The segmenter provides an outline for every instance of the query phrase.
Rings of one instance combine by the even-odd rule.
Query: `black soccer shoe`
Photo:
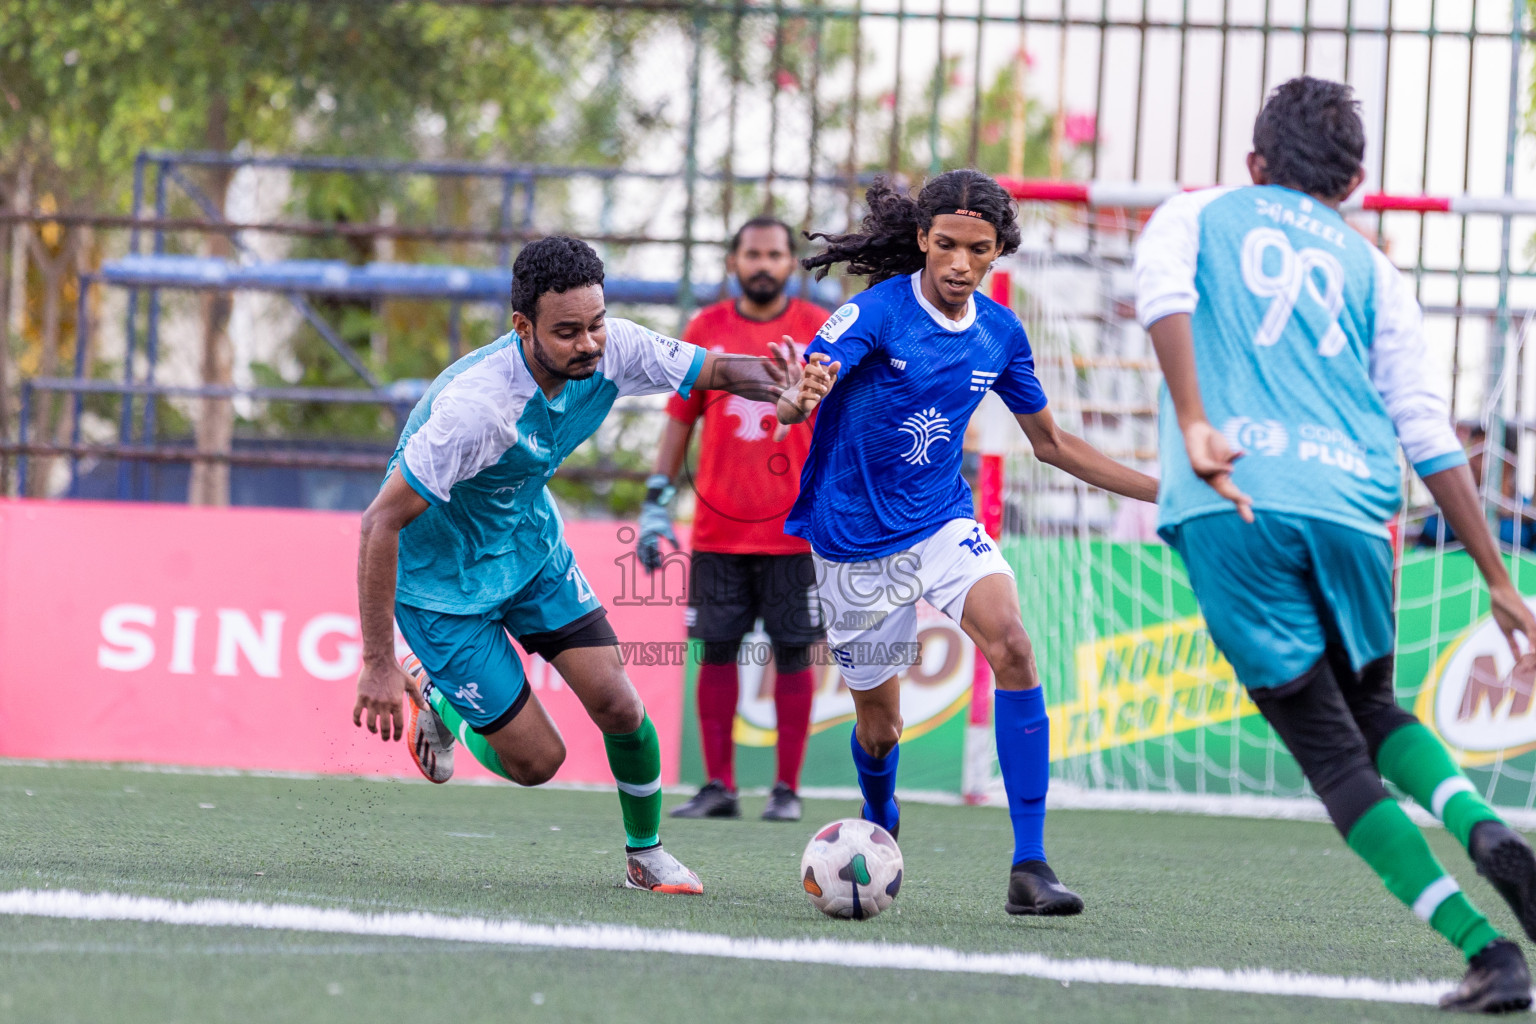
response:
[[[802,814],[801,802],[795,791],[782,781],[776,783],[769,795],[767,803],[761,816],[763,820],[793,822],[800,821]]]
[[[1469,838],[1468,851],[1479,873],[1490,881],[1515,913],[1528,937],[1536,942],[1536,856],[1526,839],[1500,821],[1486,820],[1475,825]]]
[[[1532,1003],[1531,978],[1521,950],[1514,942],[1503,938],[1495,940],[1470,959],[1467,972],[1458,988],[1442,997],[1439,1004],[1442,1009],[1470,1013],[1504,1013],[1527,1010]]]
[[[1047,863],[1039,860],[1017,862],[1011,869],[1007,900],[1005,909],[1011,915],[1067,916],[1079,914],[1084,908],[1084,903],[1080,896],[1063,886]]]
[[[739,802],[736,793],[727,789],[718,781],[712,780],[705,785],[693,798],[672,810],[669,815],[674,818],[740,818]]]

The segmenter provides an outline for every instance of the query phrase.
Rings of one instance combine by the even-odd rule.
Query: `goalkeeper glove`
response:
[[[676,494],[676,489],[669,478],[662,474],[654,474],[646,480],[647,491],[639,517],[639,534],[636,551],[640,562],[649,573],[661,568],[662,558],[660,540],[664,537],[672,542],[674,549],[679,547],[674,531],[669,507]]]

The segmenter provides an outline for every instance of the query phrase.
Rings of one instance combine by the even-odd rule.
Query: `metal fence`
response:
[[[930,171],[967,164],[1022,180],[1072,180],[1141,185],[1241,183],[1252,120],[1269,88],[1300,72],[1348,80],[1360,95],[1368,133],[1368,189],[1403,196],[1464,196],[1491,201],[1450,212],[1431,205],[1354,215],[1412,277],[1426,308],[1434,355],[1458,416],[1526,423],[1536,396],[1518,326],[1536,305],[1530,246],[1536,220],[1518,201],[1536,198],[1535,150],[1525,128],[1529,79],[1527,11],[1509,0],[1028,0],[900,0],[763,4],[649,0],[478,0],[508,10],[580,6],[598,10],[615,27],[643,26],[643,44],[609,69],[641,105],[660,112],[648,142],[623,167],[481,166],[429,161],[387,167],[367,160],[146,152],[137,166],[133,217],[56,219],[35,212],[7,217],[6,224],[111,236],[103,252],[200,253],[204,237],[328,239],[413,241],[416,260],[505,267],[520,240],[559,229],[597,238],[615,276],[666,282],[678,312],[640,311],[669,330],[719,281],[722,244],[739,221],[766,208],[806,230],[839,230],[860,215],[861,186],[876,172],[917,180]],[[1134,201],[1065,206],[1037,187],[1024,205],[1039,263],[1049,268],[1095,267],[1097,285],[1068,346],[1085,374],[1146,373],[1145,356],[1123,329],[1123,267],[1143,212]],[[325,221],[284,216],[231,225],[205,186],[212,167],[361,178],[398,171],[465,190],[460,217],[442,217],[443,202],[425,201],[416,221]],[[92,444],[164,446],[149,408],[166,397],[160,388],[204,385],[155,370],[156,289],[133,289],[115,363],[76,345],[75,378],[124,382],[111,439],[55,420],[26,440],[33,457],[54,443],[85,459]],[[389,385],[367,349],[299,309],[365,390]],[[102,319],[77,286],[77,320]],[[493,313],[466,343],[478,344],[501,320]],[[31,279],[35,288],[42,271],[13,245]],[[3,431],[13,453],[20,434],[12,421]]]

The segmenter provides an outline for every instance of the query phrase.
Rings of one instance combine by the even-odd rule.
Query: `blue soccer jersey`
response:
[[[936,532],[949,520],[975,516],[971,492],[961,475],[962,443],[967,424],[988,390],[997,392],[1013,413],[1035,413],[1047,406],[1024,329],[1015,313],[985,296],[973,295],[962,320],[950,321],[921,295],[919,273],[889,279],[866,290],[833,313],[806,352],[823,353],[842,364],[841,376],[819,408],[811,449],[802,473],[800,494],[787,520],[786,532],[805,538],[823,559],[840,562],[865,561],[906,549]]]
[[[1190,192],[1167,201],[1151,218],[1136,249],[1137,316],[1148,327],[1169,314],[1190,314],[1200,392],[1209,421],[1246,455],[1236,463],[1232,478],[1258,509],[1314,517],[1379,534],[1402,503],[1399,445],[1421,477],[1465,462],[1444,402],[1430,385],[1419,307],[1395,267],[1332,209],[1299,192],[1274,185]],[[1160,408],[1160,527],[1166,530],[1192,518],[1233,507],[1192,472],[1171,400],[1164,388]]]
[[[510,334],[461,358],[441,373],[412,411],[388,470],[398,467],[407,483],[430,504],[427,510],[400,531],[396,600],[410,606],[456,615],[478,615],[497,608],[533,580],[556,551],[562,534],[562,520],[545,485],[564,459],[596,430],[618,397],[675,390],[686,397],[706,358],[704,350],[618,318],[607,318],[607,345],[592,377],[567,381],[553,400],[542,392],[526,363],[518,335]]]

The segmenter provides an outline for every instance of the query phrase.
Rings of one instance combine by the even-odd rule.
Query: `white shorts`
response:
[[[868,690],[880,685],[917,660],[917,603],[922,598],[959,624],[967,596],[974,583],[992,574],[1015,575],[991,539],[974,519],[955,519],[911,548],[875,560],[854,563],[832,562],[815,555],[817,598],[827,630],[827,640],[844,682],[852,690]]]

